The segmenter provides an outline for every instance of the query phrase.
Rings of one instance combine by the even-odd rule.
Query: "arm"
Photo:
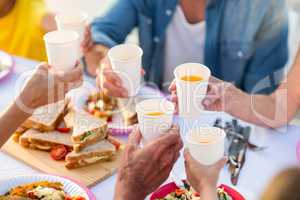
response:
[[[222,159],[214,164],[210,166],[207,166],[203,165],[193,158],[190,153],[188,149],[185,149],[184,153],[185,163],[185,169],[188,181],[195,190],[201,194],[201,199],[208,200],[214,200],[218,199],[217,196],[217,184],[219,177],[220,172],[226,163],[227,159],[225,158]]]
[[[5,143],[9,138],[14,131],[29,117],[30,117],[30,113],[25,112],[19,108],[15,102],[13,104],[9,106],[9,107],[0,118],[0,128],[1,132],[0,139],[0,147],[5,144]]]
[[[101,17],[97,18],[92,22],[91,27],[92,34],[93,40],[96,44],[100,44],[107,47],[111,47],[117,44],[123,43],[128,35],[137,24],[137,11],[134,5],[132,0],[121,0],[123,1],[118,1],[115,5],[105,17]]]
[[[288,56],[288,25],[286,3],[282,0],[275,0],[271,1],[266,1],[270,3],[268,10],[265,15],[259,31],[256,36],[255,49],[246,69],[243,85],[244,90],[249,93],[261,93],[268,94],[274,91],[280,82],[282,78],[283,72],[283,68],[287,62]]]
[[[273,128],[279,127],[289,122],[294,117],[298,110],[300,105],[300,91],[298,81],[299,83],[300,69],[300,48],[297,57],[293,67],[289,73],[286,81],[281,84],[277,90],[270,95],[250,95],[243,92],[233,87],[229,87],[227,92],[225,94],[225,102],[227,102],[225,106],[225,110],[231,114],[237,117],[250,122],[258,125],[267,126]]]

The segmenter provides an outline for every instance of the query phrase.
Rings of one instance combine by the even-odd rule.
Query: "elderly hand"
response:
[[[180,137],[178,127],[174,127],[159,138],[143,147],[144,148],[139,148],[139,144],[142,136],[139,130],[137,129],[131,134],[126,148],[122,158],[121,165],[119,169],[115,193],[115,200],[125,200],[123,199],[138,200],[145,199],[145,197],[156,189],[168,178],[173,166],[180,154],[179,152],[183,145]]]
[[[26,83],[21,92],[18,98],[16,103],[20,106],[22,105],[31,110],[44,105],[56,102],[60,100],[64,99],[65,95],[68,91],[81,85],[83,81],[83,76],[82,69],[78,65],[73,69],[69,71],[65,72],[58,72],[50,69],[52,67],[45,63],[40,63],[42,64],[38,65],[34,73],[31,77]]]
[[[194,189],[202,195],[205,196],[204,199],[217,199],[216,196],[216,192],[217,182],[219,177],[219,173],[226,163],[227,159],[225,158],[222,159],[213,165],[209,166],[205,166],[201,164],[192,157],[190,153],[186,148],[184,153],[185,163],[185,168],[187,176],[188,181]]]

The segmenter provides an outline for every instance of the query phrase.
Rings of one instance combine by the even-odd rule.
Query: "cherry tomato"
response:
[[[71,129],[66,127],[60,127],[56,128],[56,132],[57,131],[61,133],[69,133]]]
[[[27,193],[28,197],[31,199],[36,199],[38,197],[33,193],[35,192],[31,191]]]
[[[56,145],[58,146],[54,146],[51,150],[50,154],[53,159],[56,160],[60,160],[64,159],[68,152],[66,147],[63,145]]]

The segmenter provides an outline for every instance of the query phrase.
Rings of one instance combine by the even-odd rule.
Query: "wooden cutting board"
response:
[[[120,158],[123,151],[119,150],[115,157],[114,161],[106,162],[100,162],[83,168],[68,170],[64,165],[64,161],[56,161],[51,158],[49,152],[45,152],[26,148],[23,147],[11,139],[2,147],[2,151],[29,165],[34,168],[44,173],[57,175],[71,178],[83,184],[88,187],[91,187],[111,176],[116,172],[118,167],[120,163]]]

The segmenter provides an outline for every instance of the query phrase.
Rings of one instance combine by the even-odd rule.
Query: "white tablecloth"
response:
[[[262,152],[254,152],[248,151],[247,154],[246,163],[241,173],[238,185],[236,188],[239,191],[249,199],[257,199],[267,183],[271,180],[272,176],[288,166],[295,165],[298,163],[296,155],[296,145],[300,138],[299,134],[300,130],[300,127],[294,126],[289,126],[285,129],[277,130],[270,130],[253,126],[253,130],[251,136],[251,141],[262,146],[269,146],[268,149]],[[0,112],[2,112],[15,95],[14,88],[17,78],[20,74],[33,68],[37,63],[20,58],[15,58],[16,65],[14,74],[3,82],[0,82],[0,91],[1,95],[0,106]],[[7,155],[0,152],[0,180],[19,175],[38,173],[41,173]],[[114,175],[97,185],[91,188],[92,192],[97,196],[97,199],[104,199],[108,200],[113,199],[114,186],[116,177]],[[222,113],[212,113],[208,112],[202,114],[198,121],[199,124],[206,125],[211,125],[216,117],[220,117],[226,120],[230,119],[231,117]],[[174,173],[181,178],[185,177],[182,157],[181,157],[174,167]],[[224,183],[231,186],[229,172],[225,167],[220,176],[220,183]]]

